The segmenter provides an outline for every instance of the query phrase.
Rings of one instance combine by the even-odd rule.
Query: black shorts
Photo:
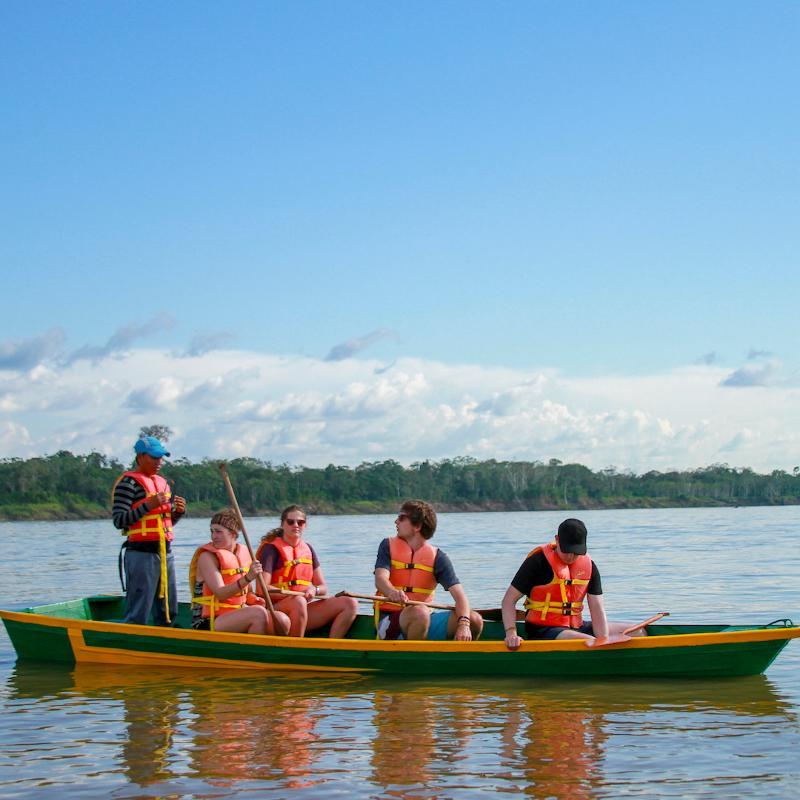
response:
[[[526,638],[530,640],[555,640],[562,631],[573,630],[593,636],[593,630],[591,622],[584,622],[578,629],[572,629],[566,626],[546,626],[534,625],[526,622],[525,625]]]
[[[400,624],[401,609],[397,611],[385,612],[380,612],[378,627],[378,639],[395,640],[403,638],[402,630]]]
[[[210,618],[201,618],[201,619],[193,621],[191,626],[193,630],[198,630],[202,631],[206,630],[210,630]]]

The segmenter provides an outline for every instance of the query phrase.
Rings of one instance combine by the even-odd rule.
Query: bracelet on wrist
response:
[[[505,632],[507,633],[510,631],[512,631],[516,633],[517,629],[516,626],[512,627],[510,626],[505,628]]]

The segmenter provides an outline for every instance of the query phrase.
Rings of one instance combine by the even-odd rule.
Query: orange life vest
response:
[[[162,532],[166,541],[173,541],[173,531],[171,512],[171,492],[168,482],[158,474],[150,476],[140,472],[128,471],[123,474],[120,479],[127,477],[134,479],[145,491],[145,498],[132,504],[132,510],[146,503],[149,498],[161,492],[166,493],[167,497],[167,502],[156,508],[148,511],[141,519],[121,532],[132,542],[158,541]]]
[[[582,615],[583,601],[587,591],[592,569],[592,561],[588,555],[581,555],[571,564],[565,564],[557,555],[555,541],[536,548],[527,555],[541,551],[553,570],[553,578],[549,584],[534,586],[523,606],[529,611],[524,620],[534,625],[578,628],[582,623]]]
[[[390,555],[390,569],[389,580],[393,587],[411,595],[410,599],[428,602],[433,600],[437,583],[434,573],[434,563],[438,549],[427,542],[414,552],[407,542],[396,536],[389,539]],[[396,611],[404,606],[393,603],[385,602],[379,605],[379,611]]]
[[[308,544],[302,538],[294,548],[280,536],[269,542],[261,542],[255,557],[259,560],[263,551],[268,544],[273,545],[279,552],[284,562],[282,566],[274,570],[269,579],[270,585],[284,589],[300,591],[305,587],[311,586],[314,572],[312,552]]]
[[[196,550],[190,563],[189,578],[192,603],[202,606],[202,617],[211,619],[210,629],[214,631],[214,621],[216,617],[241,608],[248,602],[249,585],[239,593],[235,594],[224,601],[219,600],[203,581],[197,581],[197,562],[202,552],[209,552],[215,555],[225,586],[238,581],[248,570],[252,562],[248,549],[241,543],[236,544],[235,552],[225,549],[216,549],[212,543],[207,543]],[[202,584],[202,593],[199,592]]]

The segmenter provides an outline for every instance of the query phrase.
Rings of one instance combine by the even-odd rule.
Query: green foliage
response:
[[[243,457],[229,462],[228,471],[244,514],[274,514],[290,503],[299,503],[316,513],[368,513],[391,512],[406,498],[424,498],[441,510],[515,510],[800,504],[800,471],[775,470],[767,475],[721,463],[689,471],[651,472],[638,475],[611,467],[595,472],[580,464],[565,464],[558,460],[523,462],[463,458],[418,462],[405,467],[393,460],[365,462],[354,468],[332,465],[322,468],[292,467]],[[0,519],[61,519],[101,517],[110,513],[112,486],[125,466],[98,453],[79,455],[60,450],[57,454],[32,459],[0,459]],[[205,459],[196,464],[181,458],[165,464],[162,474],[172,482],[174,492],[186,498],[191,516],[206,516],[229,503],[216,461]]]
[[[158,424],[147,426],[141,426],[139,433],[139,437],[145,437],[150,436],[160,440],[163,444],[167,443],[172,435],[172,431],[169,426]]]

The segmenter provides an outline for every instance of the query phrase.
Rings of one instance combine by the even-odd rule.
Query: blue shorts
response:
[[[432,611],[430,617],[430,624],[427,639],[441,641],[447,640],[447,632],[448,624],[451,613],[450,611],[441,610],[439,611]]]
[[[396,612],[385,612],[381,614],[378,626],[378,639],[400,640],[405,638],[400,629],[399,621],[400,611]],[[429,628],[427,639],[441,641],[446,640],[448,624],[451,612],[444,610],[431,612]]]

